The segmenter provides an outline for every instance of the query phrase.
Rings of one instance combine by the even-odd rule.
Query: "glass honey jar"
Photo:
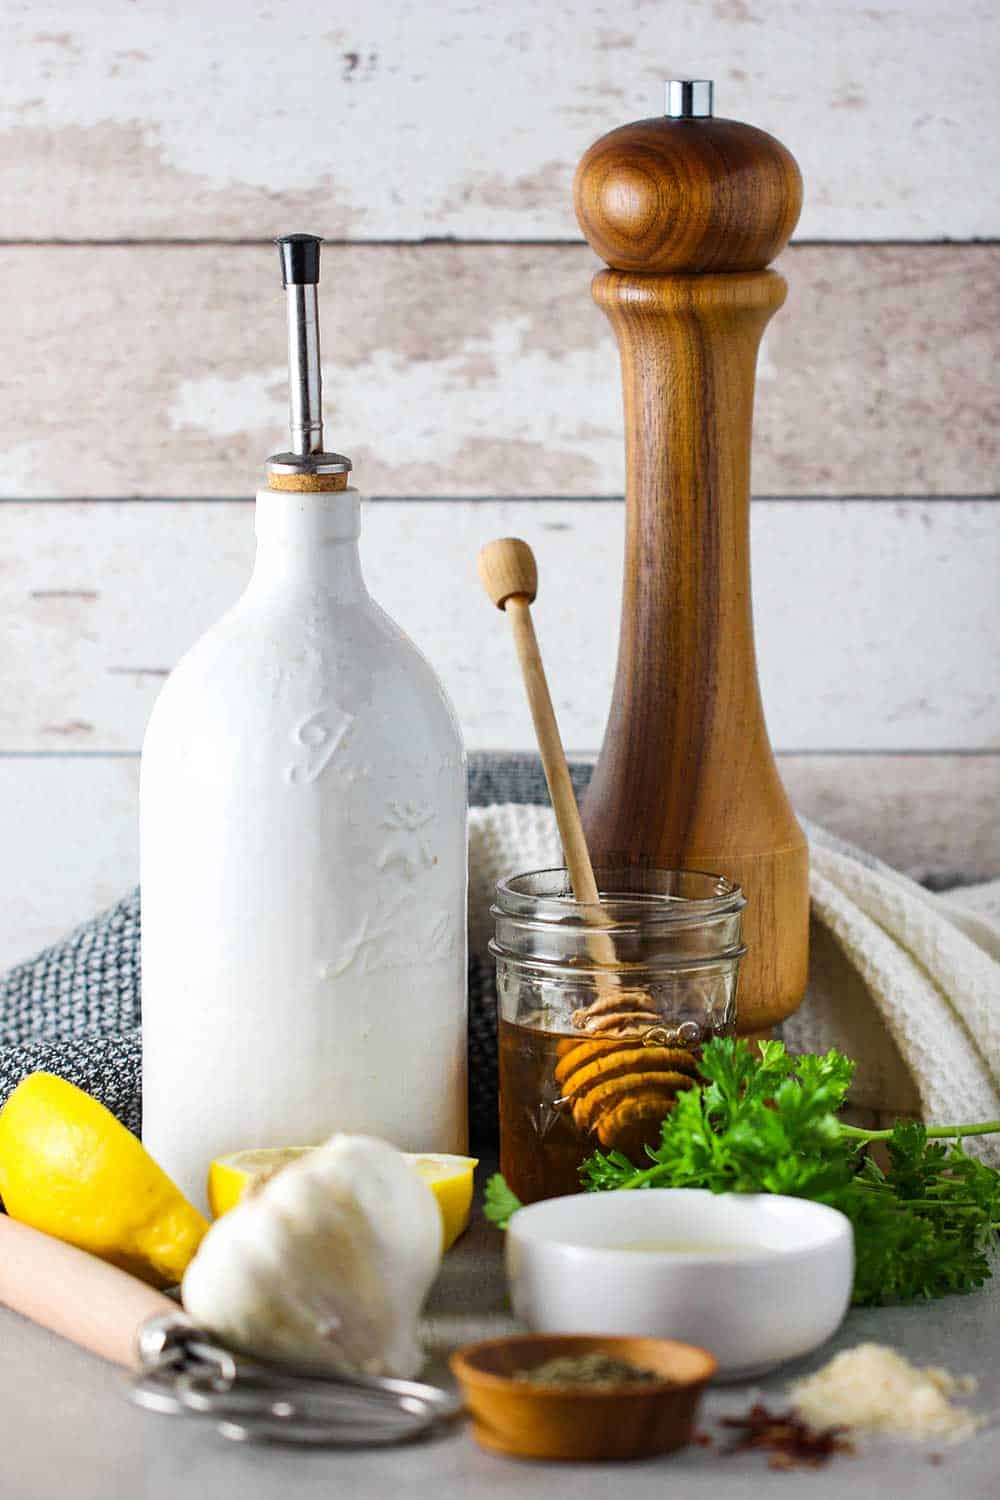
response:
[[[619,1151],[640,1165],[647,1161],[646,1147],[658,1143],[661,1123],[683,1089],[696,1086],[699,1049],[712,1036],[734,1030],[745,899],[739,887],[718,874],[633,867],[596,869],[600,905],[590,906],[575,901],[567,869],[558,868],[516,875],[498,883],[494,907],[495,936],[490,948],[497,965],[501,1172],[523,1203],[578,1190],[580,1163],[595,1150]]]

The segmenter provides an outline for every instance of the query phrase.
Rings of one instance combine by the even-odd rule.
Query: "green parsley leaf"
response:
[[[523,1206],[521,1202],[508,1186],[504,1177],[498,1171],[488,1179],[484,1196],[484,1213],[486,1218],[500,1229],[506,1229],[510,1218],[515,1211]]]
[[[714,1192],[772,1192],[813,1199],[841,1209],[853,1223],[856,1255],[854,1301],[863,1304],[910,1300],[972,1290],[990,1275],[988,1256],[1000,1218],[1000,1173],[966,1154],[957,1137],[1000,1131],[1000,1120],[977,1125],[926,1128],[915,1121],[898,1121],[891,1131],[867,1131],[838,1121],[854,1071],[854,1063],[838,1051],[790,1057],[780,1041],[763,1042],[757,1055],[744,1040],[717,1037],[704,1048],[698,1068],[706,1086],[684,1091],[662,1124],[660,1145],[648,1151],[650,1166],[638,1168],[619,1152],[595,1153],[580,1167],[581,1182],[588,1191],[629,1190],[656,1186],[706,1188]],[[886,1141],[891,1165],[886,1173],[864,1151],[875,1140]]]

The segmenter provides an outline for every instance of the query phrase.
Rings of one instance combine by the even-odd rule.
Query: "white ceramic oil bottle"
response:
[[[312,1144],[338,1129],[378,1134],[404,1149],[462,1152],[466,1145],[466,798],[464,754],[456,719],[429,664],[365,591],[358,555],[360,498],[347,484],[350,460],[323,450],[317,310],[319,239],[291,235],[279,242],[289,315],[292,451],[268,461],[268,488],[256,496],[256,567],[240,601],[180,661],[155,704],[143,747],[141,785],[143,1139],[154,1156],[196,1202],[204,1202],[207,1165],[217,1155],[249,1147]]]

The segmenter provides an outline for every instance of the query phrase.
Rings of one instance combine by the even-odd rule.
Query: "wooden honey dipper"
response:
[[[540,754],[575,900],[583,906],[585,920],[594,926],[586,944],[597,969],[594,980],[598,998],[572,1014],[573,1025],[589,1034],[587,1039],[568,1038],[560,1045],[555,1077],[579,1130],[592,1131],[603,1146],[635,1155],[658,1137],[659,1123],[673,1105],[678,1090],[696,1084],[696,1058],[688,1049],[661,1044],[660,1014],[652,998],[643,991],[623,984],[620,963],[608,928],[614,921],[602,904],[531,615],[538,584],[537,563],[529,544],[516,538],[501,538],[484,545],[477,558],[480,579],[491,600],[510,620]]]

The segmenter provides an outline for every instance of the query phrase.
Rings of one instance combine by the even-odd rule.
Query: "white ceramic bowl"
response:
[[[542,1201],[519,1210],[510,1221],[506,1239],[507,1272],[515,1315],[538,1332],[639,1335],[674,1339],[706,1348],[719,1361],[719,1379],[752,1377],[814,1349],[836,1331],[849,1305],[854,1269],[853,1235],[849,1221],[838,1211],[809,1201],[777,1195],[714,1194],[700,1190],[651,1189],[574,1195]],[[633,1247],[652,1244],[690,1247],[680,1251]]]

